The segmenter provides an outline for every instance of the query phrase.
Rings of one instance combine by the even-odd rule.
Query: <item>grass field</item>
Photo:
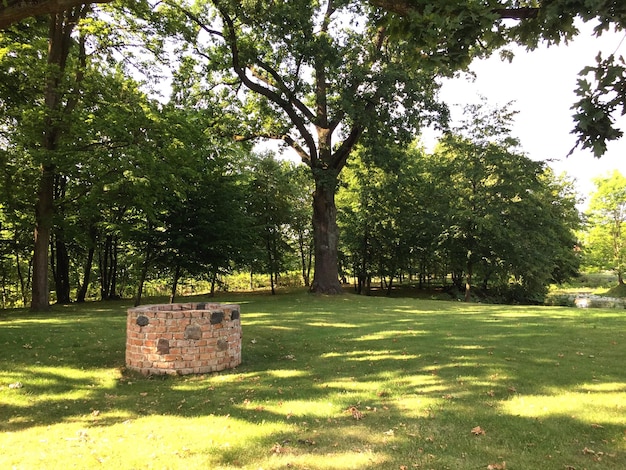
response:
[[[243,334],[243,364],[235,370],[203,376],[146,378],[124,371],[125,317],[130,303],[116,302],[57,307],[46,315],[22,311],[0,312],[0,468],[231,469],[625,469],[626,465],[626,318],[624,310],[571,309],[558,307],[515,307],[410,299],[352,296],[322,297],[297,292],[279,295],[227,294],[217,300],[241,303]]]

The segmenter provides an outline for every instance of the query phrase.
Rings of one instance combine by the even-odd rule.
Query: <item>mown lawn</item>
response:
[[[229,294],[217,300],[240,303],[243,328],[243,364],[235,370],[203,376],[147,378],[124,371],[125,317],[130,303],[118,302],[56,308],[46,315],[22,311],[0,312],[0,468],[233,469],[625,469],[626,461],[626,311],[610,310],[497,306],[426,300],[355,296],[321,297],[298,292],[278,295]]]

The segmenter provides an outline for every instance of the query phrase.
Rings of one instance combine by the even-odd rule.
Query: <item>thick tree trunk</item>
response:
[[[338,275],[338,246],[339,232],[336,221],[335,190],[335,184],[324,180],[316,175],[316,187],[313,197],[313,222],[315,261],[314,276],[310,291],[315,293],[326,294],[338,294],[343,292]]]
[[[76,103],[76,99],[63,103],[61,85],[65,70],[70,49],[73,43],[71,35],[80,17],[86,13],[86,7],[82,6],[69,11],[50,15],[49,25],[48,50],[47,62],[48,66],[44,99],[45,114],[43,125],[41,146],[47,154],[44,162],[41,166],[41,177],[35,211],[35,236],[33,263],[33,272],[31,310],[47,310],[49,306],[49,290],[48,275],[49,247],[54,207],[54,180],[55,168],[53,154],[57,150],[62,131],[61,123],[65,115],[71,112]],[[76,79],[80,81],[79,74]]]

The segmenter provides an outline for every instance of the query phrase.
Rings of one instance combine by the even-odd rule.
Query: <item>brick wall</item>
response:
[[[146,375],[181,375],[207,373],[235,367],[241,363],[241,329],[239,305],[233,304],[203,303],[183,303],[177,304],[148,305],[129,309],[127,319],[126,365],[130,369],[138,371]]]

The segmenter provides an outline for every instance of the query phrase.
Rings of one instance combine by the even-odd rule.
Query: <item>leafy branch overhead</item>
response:
[[[611,55],[604,59],[598,53],[595,66],[589,66],[581,71],[577,84],[576,95],[581,98],[571,108],[575,110],[574,119],[577,124],[572,133],[578,136],[576,147],[581,146],[592,150],[595,157],[600,157],[607,151],[607,142],[619,139],[623,136],[623,131],[616,127],[614,117],[617,112],[622,116],[626,114],[626,70],[624,58]],[[592,82],[588,79],[590,75]]]

